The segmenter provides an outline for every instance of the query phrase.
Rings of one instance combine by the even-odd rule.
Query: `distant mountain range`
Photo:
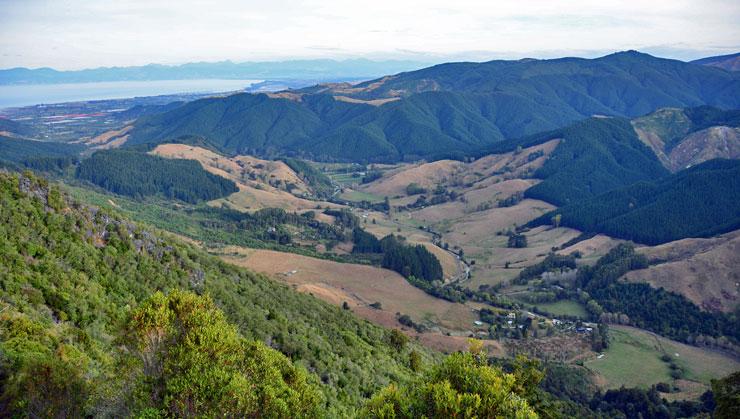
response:
[[[69,71],[60,71],[50,68],[29,69],[25,68],[0,69],[0,85],[70,83],[116,81],[169,80],[192,79],[286,79],[320,80],[326,81],[364,79],[416,69],[429,65],[428,62],[393,60],[375,61],[364,59],[336,60],[320,59],[318,60],[301,60],[266,62],[251,62],[235,63],[230,61],[216,62],[189,63],[180,65],[167,65],[153,64],[131,67],[108,67]]]
[[[689,107],[708,105],[728,109],[740,108],[740,73],[673,60],[658,58],[630,50],[595,59],[569,58],[546,60],[494,61],[482,63],[450,63],[385,77],[353,85],[346,83],[321,84],[308,88],[267,95],[244,94],[194,101],[164,113],[138,119],[128,144],[157,143],[178,141],[205,143],[223,152],[263,155],[294,155],[319,159],[361,161],[394,161],[427,158],[466,156],[499,141],[556,129],[591,116],[637,117],[664,107]]]
[[[709,57],[693,61],[692,63],[716,67],[724,69],[730,71],[740,71],[740,52],[737,53],[719,56]]]

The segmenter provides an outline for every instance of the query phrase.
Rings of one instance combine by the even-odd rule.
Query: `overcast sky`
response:
[[[593,0],[416,0],[370,1],[334,0],[283,1],[113,0],[86,1],[82,0],[0,0],[0,68],[46,66],[61,69],[227,60],[238,61],[308,58],[393,58],[432,61],[535,57],[544,58],[567,55],[591,57],[618,50],[635,49],[670,58],[689,59],[740,51],[740,0],[651,0],[629,1]]]

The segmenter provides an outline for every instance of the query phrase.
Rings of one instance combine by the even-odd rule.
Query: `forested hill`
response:
[[[525,191],[527,197],[544,200],[559,206],[580,201],[641,180],[654,180],[669,173],[661,164],[651,149],[639,140],[628,119],[620,118],[606,118],[600,117],[587,119],[557,130],[549,131],[518,139],[501,141],[479,152],[477,156],[515,151],[519,149],[541,144],[553,139],[561,139],[560,143],[543,166],[534,172],[533,176],[543,181]]]
[[[15,137],[32,137],[36,132],[33,128],[23,123],[0,117],[0,135]]]
[[[225,152],[264,155],[281,154],[316,158],[361,161],[393,161],[442,156],[465,156],[505,138],[516,138],[561,127],[593,115],[636,117],[663,107],[683,107],[710,105],[722,108],[740,108],[740,73],[655,57],[635,52],[624,52],[592,60],[575,58],[547,60],[495,61],[484,63],[451,63],[387,77],[358,85],[324,85],[284,93],[282,98],[246,94],[195,101],[165,113],[140,119],[131,134],[130,144],[182,141],[204,141]]]
[[[740,88],[740,76],[722,70],[670,59],[665,59],[634,51],[624,51],[593,59],[567,58],[544,60],[527,59],[515,61],[498,60],[480,63],[447,63],[397,75],[387,79],[371,80],[356,87],[360,88],[380,84],[376,88],[354,95],[355,97],[376,98],[400,94],[406,96],[423,91],[448,91],[518,97],[528,101],[552,104],[553,100],[557,101],[557,107],[577,112],[581,115],[603,114],[636,117],[661,107],[683,107],[707,104],[723,108],[736,108],[738,104],[737,94]]]
[[[282,155],[369,162],[376,161],[394,161],[433,156],[440,153],[456,153],[464,155],[503,137],[496,125],[481,115],[477,105],[454,93],[437,94],[428,93],[378,107],[336,100],[331,95],[321,94],[303,96],[300,101],[259,95],[245,94],[195,101],[168,112],[143,118],[137,121],[127,144],[198,141],[212,145],[222,152],[265,156]]]
[[[414,375],[407,363],[412,349],[428,361],[424,350],[413,345],[391,346],[390,332],[357,318],[350,313],[248,271],[224,263],[189,244],[155,233],[106,211],[69,201],[57,188],[34,176],[0,172],[0,383],[0,416],[67,417],[188,416],[183,412],[217,412],[235,408],[233,416],[242,416],[246,405],[236,404],[235,397],[279,417],[271,408],[297,409],[290,414],[310,416],[311,408],[321,407],[329,417],[349,417],[370,394],[391,382],[404,383]],[[241,340],[207,301],[195,299],[188,293],[208,295],[248,342]],[[163,345],[172,345],[161,359],[167,368],[156,368]],[[184,289],[168,298],[153,296],[156,291],[170,292]],[[278,350],[289,358],[284,359],[255,340]],[[318,402],[305,382],[319,390]],[[239,378],[244,364],[251,373]],[[289,360],[309,373],[295,371]],[[177,347],[179,337],[192,340]],[[216,344],[218,352],[207,346]]]
[[[7,165],[31,163],[43,158],[56,158],[76,156],[86,148],[79,144],[60,143],[52,142],[46,142],[9,137],[0,135],[0,165],[4,163]]]
[[[125,150],[108,150],[97,152],[80,163],[76,170],[76,176],[117,194],[139,198],[155,195],[161,195],[191,203],[216,199],[238,191],[236,184],[232,181],[206,171],[198,162],[193,160],[169,159],[138,152]]]
[[[641,243],[653,245],[688,237],[707,237],[740,228],[740,161],[717,159],[654,181],[645,181],[611,191],[593,198],[565,206],[532,222],[533,225],[548,224],[555,214],[561,214],[560,224],[587,232],[596,232]]]

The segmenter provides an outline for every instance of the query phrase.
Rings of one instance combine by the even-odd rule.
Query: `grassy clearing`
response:
[[[327,173],[327,176],[332,180],[344,186],[355,184],[360,182],[360,177],[353,177],[351,173]]]
[[[604,379],[606,388],[617,388],[623,385],[628,386],[648,387],[659,382],[671,383],[675,381],[670,377],[668,363],[661,361],[660,357],[664,354],[669,355],[675,363],[685,371],[684,379],[700,384],[706,387],[711,379],[723,377],[740,369],[740,362],[727,355],[704,348],[694,347],[670,340],[639,329],[622,326],[613,326],[610,330],[610,346],[602,359],[595,358],[586,362],[585,366],[597,373]]]
[[[367,201],[373,203],[384,202],[384,197],[382,196],[360,191],[353,191],[355,190],[343,193],[339,197],[345,200],[354,202]]]
[[[644,340],[653,339],[657,341],[662,351],[671,356],[674,362],[682,368],[686,372],[684,378],[689,380],[698,381],[707,385],[711,379],[722,377],[740,369],[740,361],[722,353],[705,348],[696,347],[680,343],[663,337],[657,336],[649,332],[643,330],[625,327],[618,330],[625,330],[633,336]]]
[[[564,315],[575,316],[582,318],[586,318],[588,315],[583,305],[576,301],[568,300],[563,300],[551,303],[541,303],[536,305],[539,309],[560,317]]]
[[[660,382],[671,382],[669,366],[660,360],[661,352],[655,340],[646,336],[636,335],[625,330],[611,329],[610,334],[610,345],[602,359],[596,358],[586,362],[585,366],[599,374],[605,379],[607,388],[618,388],[622,386],[646,388]]]

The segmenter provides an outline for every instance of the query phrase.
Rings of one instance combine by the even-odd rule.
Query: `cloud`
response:
[[[378,0],[362,3],[339,0],[236,0],[216,1],[194,0],[97,1],[85,0],[0,0],[0,67],[20,66],[70,68],[225,60],[237,61],[326,57],[330,58],[428,56],[441,60],[540,57],[639,49],[681,58],[732,52],[740,49],[740,3],[736,0],[653,0],[649,2],[621,0],[455,0]]]

